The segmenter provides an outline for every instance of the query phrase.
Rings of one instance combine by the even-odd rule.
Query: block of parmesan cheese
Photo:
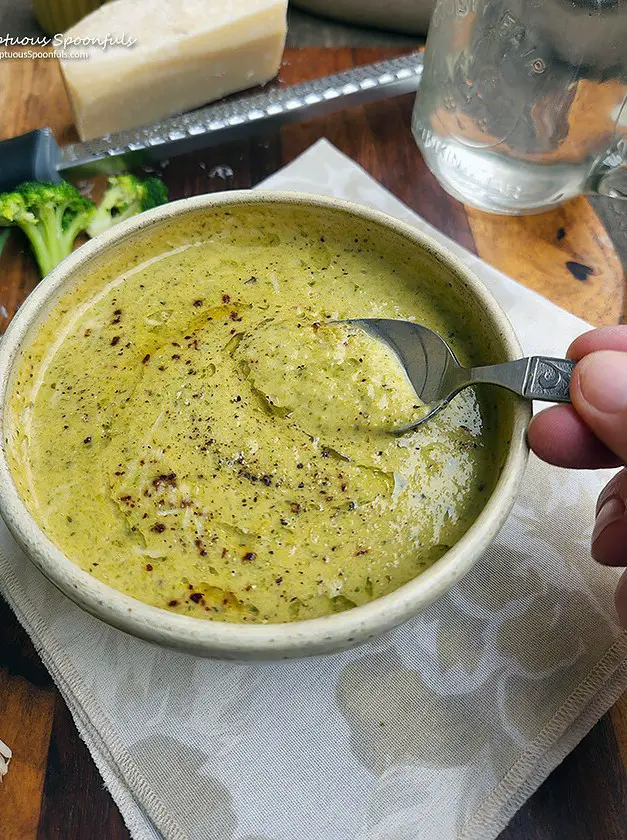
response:
[[[87,58],[66,58],[61,60],[61,68],[72,106],[79,136],[84,140],[151,123],[168,116],[189,110],[237,91],[267,82],[278,72],[285,43],[287,0],[115,0],[104,4],[65,33],[65,43],[58,48],[89,53]]]

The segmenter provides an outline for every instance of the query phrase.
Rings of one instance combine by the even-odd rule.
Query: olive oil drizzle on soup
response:
[[[201,618],[238,622],[280,622],[317,617],[365,603],[399,587],[433,564],[470,527],[490,495],[498,470],[492,406],[470,389],[462,393],[445,411],[413,433],[397,438],[389,430],[413,418],[421,407],[391,351],[361,332],[328,322],[357,316],[417,320],[446,336],[463,364],[477,356],[462,318],[432,293],[428,276],[416,276],[402,250],[382,242],[379,232],[340,214],[333,221],[308,209],[250,206],[202,213],[126,243],[118,255],[101,262],[55,305],[20,362],[7,414],[7,447],[14,477],[36,522],[68,557],[100,580],[146,603]]]

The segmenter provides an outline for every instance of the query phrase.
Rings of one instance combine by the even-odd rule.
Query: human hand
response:
[[[578,361],[571,384],[571,404],[552,407],[535,416],[530,425],[528,435],[530,447],[543,460],[558,466],[584,469],[609,468],[627,465],[627,325],[593,330],[577,338],[568,350],[567,356]],[[612,566],[627,566],[627,469],[623,469],[608,484],[599,496],[592,539],[592,556],[597,562]],[[622,625],[627,628],[627,571],[621,577],[616,593],[616,606]]]

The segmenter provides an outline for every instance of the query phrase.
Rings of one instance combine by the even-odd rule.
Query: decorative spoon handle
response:
[[[552,402],[570,402],[570,383],[576,362],[571,360],[536,356],[513,362],[490,366],[473,368],[465,371],[469,379],[469,383],[490,383],[505,387],[528,399]]]
[[[522,396],[531,399],[554,402],[570,402],[570,385],[576,362],[572,360],[541,357],[531,357]]]

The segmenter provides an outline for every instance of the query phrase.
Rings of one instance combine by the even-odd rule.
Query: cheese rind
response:
[[[285,43],[287,0],[150,0],[116,0],[102,6],[64,34],[73,39],[113,37],[137,39],[132,47],[114,47],[103,50],[99,45],[77,45],[71,48],[88,52],[88,59],[62,60],[61,67],[80,138],[86,140],[151,123],[174,114],[184,112],[234,92],[267,82],[278,73]]]

